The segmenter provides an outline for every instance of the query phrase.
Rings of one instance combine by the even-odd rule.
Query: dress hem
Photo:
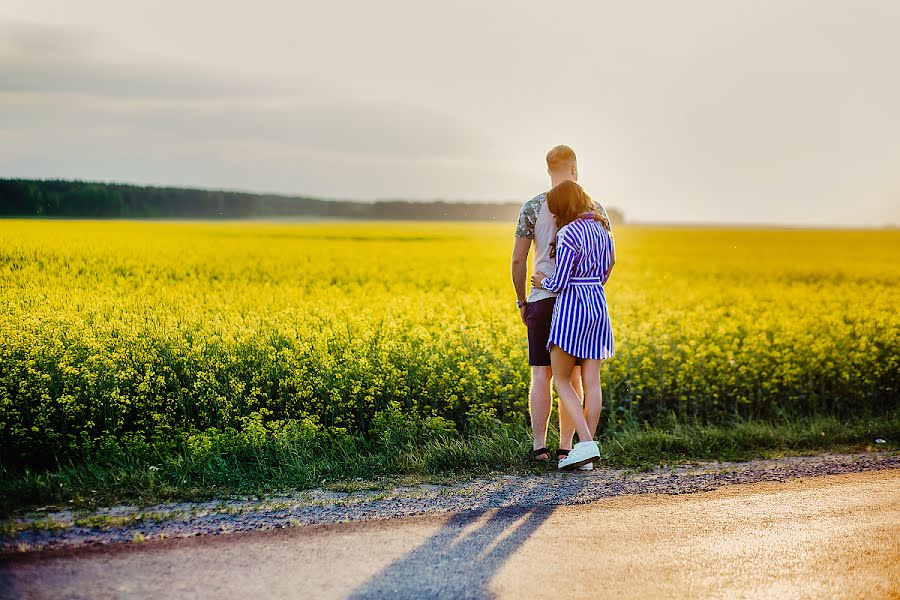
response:
[[[572,356],[579,359],[586,360],[605,360],[611,358],[615,356],[615,350],[604,356],[578,356],[571,351],[567,349],[561,345],[552,340],[549,340],[547,346],[548,353],[554,345],[560,348],[567,353]]]

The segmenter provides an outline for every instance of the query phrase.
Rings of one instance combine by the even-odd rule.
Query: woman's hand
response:
[[[533,286],[537,288],[542,288],[543,280],[548,276],[539,270],[532,275],[531,280]]]

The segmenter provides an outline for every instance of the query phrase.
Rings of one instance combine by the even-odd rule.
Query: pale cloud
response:
[[[121,145],[117,153],[126,152],[130,146],[142,152],[147,146],[158,146],[163,154],[173,150],[179,152],[193,146],[199,151],[208,152],[210,148],[252,144],[277,148],[288,154],[294,151],[414,160],[478,158],[481,154],[479,134],[462,123],[436,112],[415,107],[341,104],[258,103],[229,101],[172,103],[144,102],[124,103],[107,99],[61,94],[22,94],[0,99],[5,109],[0,125],[6,136],[17,135],[17,143],[0,151],[0,157],[30,152],[36,155],[55,140],[90,146],[92,142]]]
[[[56,26],[29,22],[8,21],[0,24],[0,51],[3,55],[17,59],[40,56],[62,56],[70,54],[77,54],[86,55],[95,47],[94,40],[88,31],[82,29],[65,26]]]
[[[425,107],[357,102],[315,82],[274,85],[253,76],[180,65],[150,65],[131,58],[114,62],[97,54],[99,43],[84,30],[7,23],[6,32],[11,32],[0,61],[0,138],[8,142],[0,147],[0,163],[8,175],[86,177],[168,183],[187,185],[222,186],[290,192],[335,194],[326,186],[307,184],[310,191],[297,187],[297,174],[304,171],[312,181],[326,173],[359,178],[368,169],[377,181],[385,171],[401,178],[411,162],[426,170],[445,171],[447,162],[462,166],[480,157],[483,141],[477,131],[462,120]],[[360,185],[352,195],[372,196]],[[196,165],[192,170],[173,165],[176,161]],[[285,174],[272,173],[276,164]],[[266,178],[253,175],[254,168]],[[422,177],[411,177],[423,185]]]
[[[118,55],[113,48],[105,47],[100,39],[88,29],[17,22],[0,23],[0,93],[79,94],[103,98],[183,101],[188,100],[240,99],[283,96],[296,91],[279,82],[254,77],[249,74],[230,74],[224,70],[202,69],[169,61],[152,63],[145,59]]]

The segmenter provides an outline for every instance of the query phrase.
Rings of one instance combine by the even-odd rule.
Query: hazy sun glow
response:
[[[267,2],[263,11],[258,2],[79,0],[7,0],[0,9],[0,177],[62,177],[277,192],[357,199],[394,198],[524,201],[548,186],[542,157],[551,146],[565,142],[579,153],[581,179],[587,190],[634,221],[767,223],[815,225],[880,225],[900,221],[900,4],[891,0],[802,0],[726,3],[710,0],[623,2],[572,1],[556,7],[537,1],[379,2]]]

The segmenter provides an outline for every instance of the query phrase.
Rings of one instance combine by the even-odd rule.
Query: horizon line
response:
[[[21,177],[0,175],[0,181],[60,182],[126,186],[144,188],[174,189],[281,197],[287,199],[303,199],[327,202],[372,204],[388,202],[404,202],[412,204],[435,204],[440,203],[466,205],[521,205],[525,201],[508,199],[500,200],[472,200],[437,198],[426,199],[420,198],[385,197],[372,199],[331,197],[280,192],[260,191],[236,188],[189,186],[174,184],[140,183],[112,180],[50,177]],[[631,220],[626,217],[620,224],[647,227],[706,228],[764,228],[787,229],[872,230],[891,230],[899,228],[900,224],[893,222],[852,225],[833,223],[810,224],[774,222],[694,221],[683,221]],[[219,222],[228,220],[239,221],[249,220],[262,221],[266,217],[239,219],[189,219],[105,218],[101,218],[95,220],[182,220]],[[74,220],[79,217],[21,217],[0,215],[0,219],[21,218],[45,218],[51,220],[69,219]],[[627,212],[618,205],[610,204],[605,207],[616,211],[624,216]],[[335,219],[335,220],[374,221],[378,219],[356,218]],[[495,223],[496,219],[482,221]]]

